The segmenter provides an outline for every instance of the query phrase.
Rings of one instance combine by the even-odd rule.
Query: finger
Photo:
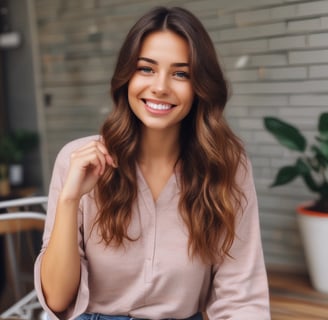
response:
[[[99,162],[100,160],[101,165],[100,169],[99,174],[103,174],[105,170],[106,166],[106,156],[108,156],[108,154],[107,150],[104,145],[103,145],[100,143],[95,141],[95,143],[89,147],[90,148],[85,150],[88,152],[94,153],[98,156]]]
[[[108,151],[102,139],[97,145],[102,152],[104,153],[106,160],[107,164],[115,168],[119,167],[118,166],[117,164],[108,152]]]
[[[113,159],[110,155],[106,155],[105,157],[108,165],[109,165],[114,168],[118,168],[118,165]]]
[[[80,167],[85,168],[89,166],[93,166],[94,171],[98,174],[103,174],[104,171],[106,166],[106,162],[105,155],[101,152],[100,152],[98,148],[94,146],[90,146],[89,148],[85,148],[77,150],[78,151],[73,152],[71,158],[73,162],[77,163]]]
[[[103,154],[105,158],[105,162],[109,165],[115,168],[119,167],[118,166],[113,159],[109,154],[107,149],[103,141],[103,140],[98,141],[94,140],[83,146],[76,151],[80,152],[84,152],[82,151],[90,152],[95,148],[96,148]],[[105,169],[105,166],[102,168]]]

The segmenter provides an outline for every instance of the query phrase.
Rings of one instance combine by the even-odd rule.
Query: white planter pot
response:
[[[319,291],[324,293],[328,293],[328,221],[328,214],[322,214],[304,209],[304,207],[299,207],[297,210],[298,221],[304,248],[307,265],[311,281],[314,288]]]
[[[9,167],[9,180],[11,185],[14,186],[18,186],[22,185],[23,181],[23,165],[21,164],[11,164]]]

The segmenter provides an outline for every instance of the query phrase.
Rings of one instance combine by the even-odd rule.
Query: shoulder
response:
[[[64,153],[70,153],[88,143],[92,141],[96,141],[100,139],[100,136],[98,135],[91,135],[93,136],[88,136],[76,139],[69,142],[64,145],[60,151],[59,154]]]
[[[236,175],[236,181],[239,186],[246,186],[253,183],[253,171],[252,164],[250,159],[247,155],[243,155],[240,159]]]
[[[65,144],[57,154],[56,163],[67,164],[69,163],[70,156],[72,152],[86,144],[92,141],[96,141],[100,139],[100,135],[91,135],[93,136],[88,136],[76,139],[69,142]]]

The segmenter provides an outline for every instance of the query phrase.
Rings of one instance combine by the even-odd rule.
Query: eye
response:
[[[181,79],[189,79],[190,77],[190,76],[187,72],[183,71],[176,71],[173,75],[178,78]]]
[[[143,66],[139,66],[141,67],[137,67],[137,71],[140,71],[142,73],[149,74],[154,73],[153,69],[151,67]]]

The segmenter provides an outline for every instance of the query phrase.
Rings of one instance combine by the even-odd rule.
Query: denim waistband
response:
[[[99,313],[85,313],[81,315],[75,320],[149,320],[151,319],[138,318],[127,316],[115,315],[117,316],[99,314]],[[202,320],[202,314],[203,313],[199,312],[192,316],[184,319],[180,319],[181,320]],[[161,320],[179,320],[179,319],[171,318],[168,318],[164,319]]]

